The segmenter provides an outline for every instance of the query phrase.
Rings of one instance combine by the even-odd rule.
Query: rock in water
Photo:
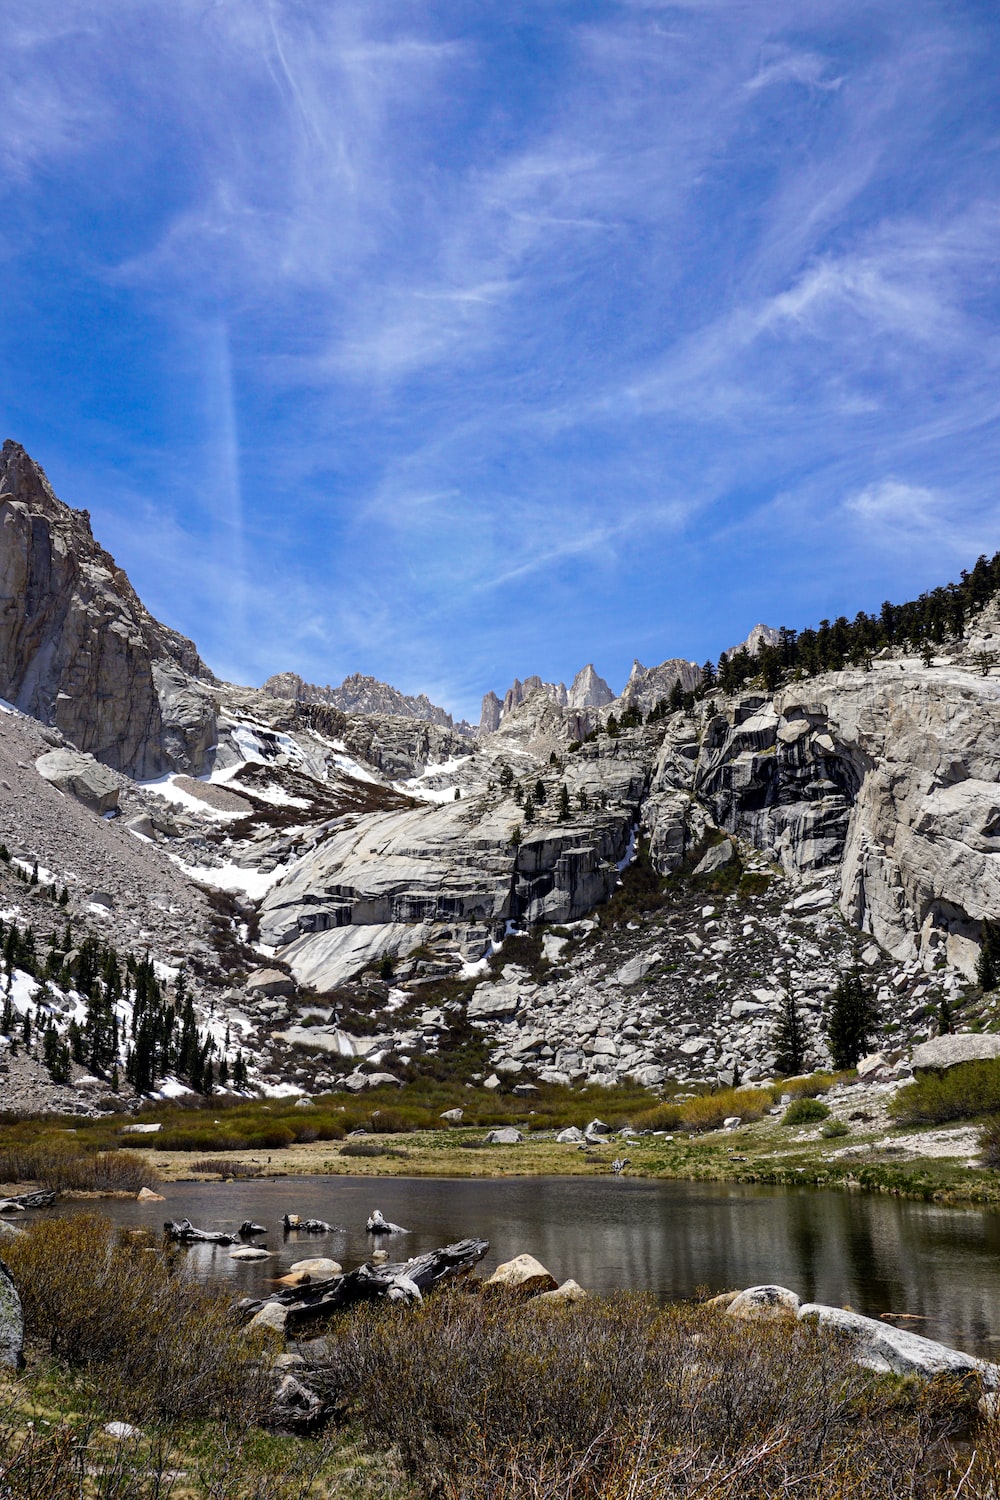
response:
[[[16,1286],[6,1267],[0,1261],[0,1366],[18,1369],[23,1366],[24,1321],[21,1302]]]

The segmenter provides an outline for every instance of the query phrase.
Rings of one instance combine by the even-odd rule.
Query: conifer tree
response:
[[[782,1002],[772,1041],[776,1056],[775,1066],[778,1073],[786,1077],[801,1074],[804,1070],[806,1055],[806,1038],[801,1013],[793,987],[789,979]]]
[[[557,820],[560,823],[568,822],[570,817],[570,803],[568,789],[564,783],[560,788],[558,803]]]
[[[980,937],[980,951],[977,963],[977,982],[984,991],[995,990],[1000,984],[1000,925],[987,918],[982,925]]]
[[[853,1068],[869,1048],[870,1038],[876,1027],[878,1016],[873,994],[856,967],[848,975],[842,975],[833,993],[827,1028],[827,1034],[834,1065],[838,1069]]]

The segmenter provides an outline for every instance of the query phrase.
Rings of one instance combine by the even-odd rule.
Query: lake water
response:
[[[1000,1358],[1000,1213],[956,1209],[862,1194],[614,1178],[392,1179],[289,1177],[244,1182],[167,1184],[164,1204],[113,1200],[93,1205],[124,1226],[160,1229],[165,1220],[188,1218],[200,1228],[234,1231],[246,1217],[268,1226],[258,1241],[277,1254],[273,1260],[247,1264],[231,1260],[229,1247],[195,1245],[184,1251],[197,1275],[231,1286],[235,1295],[265,1295],[294,1260],[328,1254],[350,1269],[368,1258],[377,1243],[365,1233],[365,1220],[374,1208],[412,1232],[380,1241],[395,1261],[471,1235],[490,1240],[486,1270],[524,1250],[537,1256],[560,1281],[570,1276],[591,1291],[643,1290],[664,1301],[690,1298],[702,1287],[717,1291],[771,1281],[789,1286],[804,1299],[849,1306],[873,1317],[887,1312],[915,1314],[923,1320],[903,1325],[973,1353]],[[337,1227],[329,1235],[283,1234],[280,1221],[285,1211],[326,1220]],[[73,1212],[73,1204],[61,1204],[53,1212]]]

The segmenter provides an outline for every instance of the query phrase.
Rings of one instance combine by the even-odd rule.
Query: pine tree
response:
[[[521,845],[523,838],[521,825],[519,823],[514,825],[510,835],[509,841],[512,847],[516,849]]]
[[[560,823],[568,822],[570,817],[570,802],[568,789],[564,783],[560,788],[558,802],[557,821]]]
[[[789,980],[783,999],[772,1041],[776,1056],[775,1066],[778,1073],[786,1077],[798,1075],[804,1071],[806,1056],[806,1038],[801,1014],[795,993]]]
[[[587,811],[589,806],[589,800],[587,791],[582,787],[578,793],[578,804],[581,811]]]
[[[541,806],[545,804],[546,800],[546,790],[544,782],[539,778],[535,784],[533,795],[536,806]]]
[[[977,963],[977,982],[984,991],[995,990],[1000,984],[1000,925],[987,918],[982,924],[980,936],[980,951]]]
[[[529,794],[524,803],[524,816],[525,822],[529,825],[533,824],[535,817],[535,806],[533,798]]]
[[[827,1028],[827,1034],[834,1065],[837,1069],[853,1068],[869,1048],[870,1038],[876,1027],[878,1016],[873,993],[865,984],[857,968],[841,977],[833,993]]]

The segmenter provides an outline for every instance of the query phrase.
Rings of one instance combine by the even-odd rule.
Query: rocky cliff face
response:
[[[667,701],[675,684],[679,682],[683,691],[691,691],[700,684],[702,672],[697,664],[680,659],[672,659],[652,668],[646,668],[635,658],[628,681],[619,699],[615,700],[616,708],[635,708],[646,714],[661,701]]]
[[[263,691],[277,698],[290,698],[296,701],[327,704],[352,714],[374,714],[418,719],[450,729],[454,727],[453,718],[447,711],[431,703],[425,694],[409,697],[390,685],[368,676],[356,673],[346,677],[338,688],[308,684],[294,672],[285,672],[269,677],[263,685]]]
[[[501,700],[492,690],[483,697],[479,734],[486,735],[497,731],[505,719],[529,699],[541,694],[558,708],[567,709],[578,716],[578,725],[584,734],[596,723],[596,715],[587,711],[601,708],[614,701],[614,695],[606,682],[596,672],[592,664],[588,664],[576,674],[568,691],[564,683],[546,683],[537,675],[527,677],[523,682],[516,678]]]
[[[58,727],[73,743],[109,765],[141,778],[155,776],[169,768],[201,770],[215,735],[212,678],[192,643],[154,620],[139,601],[124,573],[94,540],[87,513],[72,511],[56,499],[44,474],[19,445],[7,441],[0,454],[0,695],[39,721]]]
[[[955,663],[925,667],[911,660],[878,661],[871,672],[838,672],[767,695],[744,695],[705,725],[694,761],[664,753],[652,781],[654,799],[668,806],[681,794],[691,793],[719,826],[739,834],[793,875],[829,870],[839,874],[843,914],[890,953],[930,965],[940,957],[972,977],[981,922],[999,909],[1000,881],[994,856],[1000,852],[1000,683]],[[659,834],[654,830],[654,855],[667,869],[673,844],[664,834],[662,820]]]

